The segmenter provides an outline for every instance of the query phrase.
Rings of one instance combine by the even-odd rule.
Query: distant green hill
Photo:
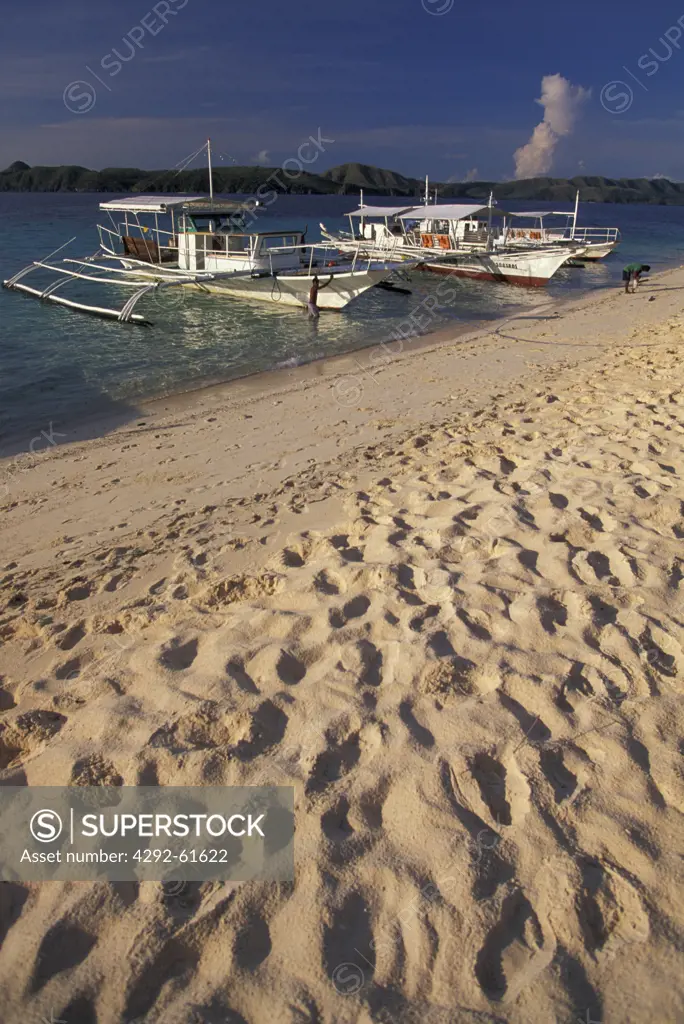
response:
[[[543,177],[519,181],[430,183],[441,199],[465,198],[485,201],[493,190],[496,199],[545,200],[557,202],[572,202],[579,188],[583,202],[640,203],[664,205],[684,205],[684,183],[676,183],[664,178],[614,179],[596,176],[580,176],[570,179]],[[420,199],[424,189],[423,181],[388,170],[358,163],[347,163],[319,174],[306,172],[293,176],[277,168],[247,167],[220,168],[214,171],[215,192],[254,194],[260,189],[264,199],[272,190],[279,193],[357,195],[362,188],[366,196],[385,195]],[[207,170],[176,172],[170,170],[148,171],[135,168],[107,168],[97,171],[74,165],[53,167],[41,166],[31,167],[21,161],[16,161],[0,174],[0,191],[42,192],[65,191],[71,192],[180,193],[204,193],[208,191]]]
[[[65,191],[73,192],[178,193],[208,193],[208,175],[206,169],[177,172],[169,170],[152,171],[133,168],[108,168],[97,171],[74,165],[53,167],[39,166],[31,167],[18,161],[0,173],[0,191],[42,192]],[[213,174],[214,190],[219,193],[239,193],[254,194],[261,186],[264,197],[270,191],[296,193],[334,194],[340,191],[338,185],[328,178],[304,172],[293,179],[278,169],[249,166],[216,169]]]
[[[347,163],[334,168],[321,174],[322,178],[328,180],[338,186],[337,190],[340,194],[357,193],[362,189],[370,194],[417,196],[424,187],[417,179],[407,178],[395,172],[368,165],[356,163]]]

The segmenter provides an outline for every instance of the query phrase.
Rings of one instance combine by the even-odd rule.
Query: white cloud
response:
[[[531,178],[546,174],[551,170],[556,147],[560,138],[571,133],[581,110],[582,104],[591,96],[591,91],[579,86],[574,86],[560,74],[544,76],[542,80],[542,96],[537,102],[544,108],[544,118],[535,128],[530,141],[515,152],[516,178]]]

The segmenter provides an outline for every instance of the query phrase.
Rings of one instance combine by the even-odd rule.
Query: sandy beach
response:
[[[195,883],[169,893],[158,883],[0,884],[0,1015],[5,1024],[60,1019],[70,1024],[219,1024],[557,1022],[674,1024],[684,1019],[684,787],[682,729],[684,530],[684,267],[654,277],[633,297],[617,289],[561,305],[541,296],[539,308],[455,338],[448,332],[144,404],[121,423],[39,425],[0,466],[2,532],[0,640],[0,782],[4,785],[292,785],[296,809],[296,883]]]

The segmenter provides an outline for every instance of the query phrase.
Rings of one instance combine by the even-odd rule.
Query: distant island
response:
[[[484,181],[431,183],[431,189],[437,192],[440,199],[469,199],[486,201],[492,191],[498,200],[541,200],[559,202],[572,202],[578,189],[584,202],[684,205],[684,183],[675,183],[666,178],[615,179],[598,176],[579,176],[569,179],[543,177],[524,180],[496,182]],[[251,166],[214,169],[214,188],[217,193],[254,195],[259,189],[291,194],[358,195],[361,189],[366,196],[395,196],[418,200],[423,196],[424,182],[419,179],[406,177],[396,172],[358,163],[347,163],[318,174],[306,172],[288,176],[279,169]],[[147,171],[135,168],[107,168],[97,171],[74,165],[32,167],[21,161],[16,161],[0,174],[0,192],[206,193],[208,189],[207,169],[178,172],[169,170]]]

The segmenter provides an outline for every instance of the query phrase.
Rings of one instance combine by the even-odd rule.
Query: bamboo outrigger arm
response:
[[[185,275],[169,280],[161,281],[157,279],[141,283],[140,279],[132,280],[121,277],[108,277],[98,276],[41,261],[35,261],[4,282],[3,287],[21,292],[42,301],[51,302],[85,313],[126,323],[132,323],[142,326],[152,326],[151,322],[141,315],[134,312],[135,305],[149,292],[176,286],[199,283],[196,277]],[[91,305],[55,295],[56,291],[74,279],[135,289],[134,293],[125,303],[121,309]],[[48,270],[61,276],[41,290],[23,283],[23,278],[37,268]],[[67,261],[91,269],[93,264],[93,257],[86,262],[73,260]],[[113,268],[100,266],[99,271],[104,270],[118,272]],[[215,275],[206,275],[206,279],[210,279]],[[124,275],[127,271],[121,270],[119,274]]]
[[[131,286],[133,282],[114,281],[74,271],[41,261],[35,261],[10,278],[3,281],[3,287],[21,292],[45,302],[50,302],[93,315],[125,322],[130,322],[143,326],[151,326],[150,322],[144,317],[133,312],[133,308],[138,299],[154,285],[146,285],[141,289],[139,282],[135,283],[136,293],[124,306],[121,310],[100,306],[90,305],[55,295],[56,291],[74,279]],[[47,269],[62,276],[41,290],[23,283],[22,279],[38,268]]]

